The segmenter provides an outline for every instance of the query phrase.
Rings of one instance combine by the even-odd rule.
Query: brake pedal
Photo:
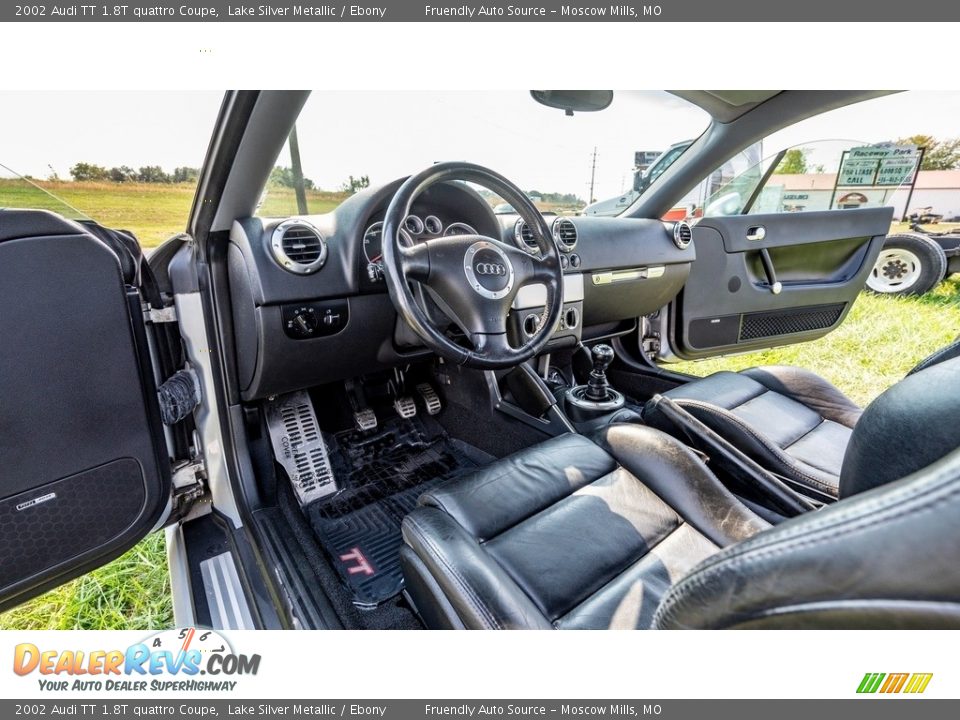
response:
[[[378,425],[378,420],[374,411],[369,408],[363,408],[353,413],[354,424],[357,430],[361,432],[369,432],[375,430]]]
[[[304,390],[276,397],[265,403],[267,424],[276,461],[286,470],[300,505],[304,506],[334,493],[338,490],[325,445],[309,394]]]
[[[412,397],[408,396],[397,396],[394,401],[393,406],[399,416],[404,419],[409,419],[413,417],[417,414],[417,409],[416,404]]]
[[[437,393],[429,383],[421,383],[416,386],[416,389],[421,396],[425,405],[428,415],[436,415],[442,410],[442,403]]]

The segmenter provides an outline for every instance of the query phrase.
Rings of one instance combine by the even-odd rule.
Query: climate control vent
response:
[[[280,266],[289,271],[298,274],[308,274],[319,270],[326,261],[328,251],[326,243],[320,232],[313,225],[302,220],[295,219],[282,222],[272,232],[271,247],[274,257]]]
[[[673,228],[673,242],[681,250],[686,249],[692,241],[692,229],[690,225],[683,221],[678,221]]]
[[[570,252],[575,248],[578,238],[578,230],[571,219],[560,217],[553,222],[552,229],[553,235],[561,251],[566,252]]]
[[[514,233],[516,244],[522,249],[529,251],[538,251],[538,246],[533,231],[522,217],[517,219],[514,229]]]

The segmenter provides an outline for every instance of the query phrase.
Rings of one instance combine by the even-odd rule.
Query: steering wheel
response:
[[[559,250],[544,217],[520,189],[502,176],[481,166],[459,162],[437,163],[407,179],[392,198],[384,220],[383,243],[383,268],[389,295],[399,314],[430,349],[452,362],[479,369],[499,369],[513,367],[537,354],[546,344],[558,324],[562,311],[562,270]],[[538,257],[492,237],[480,235],[458,235],[433,239],[407,246],[401,242],[401,229],[415,199],[433,184],[455,180],[472,182],[497,193],[513,207],[531,230],[539,250]],[[507,315],[521,287],[535,283],[546,286],[545,310],[536,332],[519,347],[510,346],[507,335]],[[473,349],[456,344],[432,322],[411,288],[411,281],[423,285],[447,316],[464,331]]]

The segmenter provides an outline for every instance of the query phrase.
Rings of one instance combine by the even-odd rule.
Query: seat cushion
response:
[[[664,394],[765,468],[785,477],[798,489],[821,500],[832,500],[838,497],[840,472],[848,443],[862,410],[827,381],[810,372],[788,366],[772,366],[746,370],[740,373],[720,372],[686,384]],[[644,417],[649,424],[669,431],[670,423],[657,412],[651,403]]]
[[[404,546],[401,555],[408,593],[429,627],[506,628],[647,628],[661,597],[676,579],[719,549],[753,535],[768,525],[740,504],[689,449],[663,433],[636,425],[611,425],[590,438],[574,434],[554,438],[468,476],[451,481],[425,494],[403,523]]]

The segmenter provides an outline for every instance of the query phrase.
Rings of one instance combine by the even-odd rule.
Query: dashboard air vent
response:
[[[328,249],[323,237],[314,226],[302,220],[288,220],[279,224],[273,231],[271,245],[274,257],[281,267],[296,274],[310,274],[320,269],[326,260]]]
[[[578,231],[571,219],[560,217],[553,222],[552,231],[555,239],[561,251],[566,252],[570,252],[575,248],[578,237]]]
[[[692,228],[687,222],[679,221],[673,226],[673,242],[681,250],[686,249],[690,244],[692,240]]]
[[[537,251],[538,248],[536,240],[532,230],[522,218],[518,218],[515,225],[514,233],[516,244],[522,249],[529,251]]]

